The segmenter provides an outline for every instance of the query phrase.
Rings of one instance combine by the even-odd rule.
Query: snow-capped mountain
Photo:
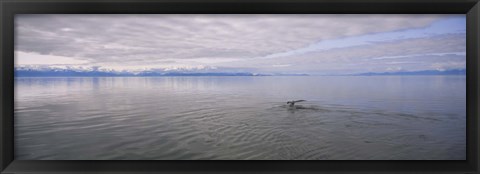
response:
[[[87,67],[83,66],[59,65],[54,66],[34,65],[24,65],[15,67],[15,76],[18,77],[47,76],[258,76],[263,74],[254,73],[250,72],[246,69],[232,68],[221,68],[202,65],[198,66],[170,67],[162,68],[157,68],[138,70],[124,70],[120,71],[112,69],[96,66]]]

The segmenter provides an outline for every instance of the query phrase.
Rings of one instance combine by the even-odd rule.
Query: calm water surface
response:
[[[89,78],[15,78],[15,156],[16,160],[91,160],[95,159],[116,160],[156,159],[160,160],[181,159],[267,159],[280,160],[284,159],[353,160],[427,159],[440,160],[462,160],[466,158],[466,76],[380,76],[330,77],[326,76],[266,77],[111,77]],[[308,100],[299,104],[298,108],[288,108],[285,101],[298,99]]]

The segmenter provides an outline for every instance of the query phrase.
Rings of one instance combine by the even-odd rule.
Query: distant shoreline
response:
[[[300,73],[296,74],[280,73],[275,73],[271,74],[267,73],[234,72],[153,72],[149,71],[136,73],[128,72],[115,72],[93,71],[85,71],[63,70],[48,71],[38,70],[14,70],[15,77],[187,77],[226,76],[230,77],[237,76],[249,77],[268,76],[466,76],[466,69],[454,69],[452,70],[446,70],[442,71],[438,70],[413,71],[391,72],[371,72],[351,74],[331,74],[321,75]]]

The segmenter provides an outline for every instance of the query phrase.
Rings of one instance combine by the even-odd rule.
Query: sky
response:
[[[225,14],[143,14],[139,15],[125,14],[22,14],[15,17],[15,67],[37,67],[70,68],[110,70],[136,72],[148,70],[193,70],[266,73],[300,73],[326,75],[333,74],[348,74],[370,72],[383,72],[466,69],[466,15],[454,15],[434,14],[430,15],[360,14]]]

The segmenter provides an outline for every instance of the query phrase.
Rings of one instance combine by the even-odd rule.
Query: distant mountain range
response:
[[[414,71],[409,71],[389,72],[371,72],[365,73],[353,74],[351,75],[358,76],[376,76],[395,75],[466,75],[466,70],[464,69],[454,69],[450,70],[446,70],[442,71],[438,70],[434,70]]]
[[[238,72],[231,73],[225,72],[226,73],[218,72],[160,72],[142,72],[138,73],[122,72],[113,72],[91,71],[78,71],[72,70],[50,71],[26,70],[15,70],[15,76],[18,77],[112,77],[145,76],[266,76],[261,74]]]
[[[20,67],[15,67],[15,77],[133,77],[138,76],[142,77],[159,76],[308,76],[308,74],[293,74],[281,73],[265,74],[246,72],[223,72],[217,69],[209,69],[205,68],[199,69],[158,69],[139,71],[135,72],[121,71],[108,70],[95,68],[84,68],[66,67],[54,68],[50,67],[34,66],[24,66]]]
[[[120,71],[101,69],[94,67],[84,68],[86,67],[56,67],[34,66],[22,66],[18,67],[15,67],[15,77],[128,77],[143,76],[147,77],[154,76],[309,76],[309,74],[276,73],[254,73],[246,71],[228,69],[222,68],[224,69],[212,68],[208,67],[183,69],[153,69],[133,72],[125,71]],[[442,71],[438,70],[412,71],[384,72],[372,72],[353,74],[346,74],[349,76],[376,76],[399,75],[466,75],[466,69],[453,69],[451,70],[446,70]]]

